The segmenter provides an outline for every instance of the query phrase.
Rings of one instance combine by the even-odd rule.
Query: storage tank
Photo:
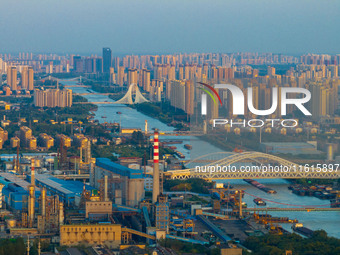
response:
[[[145,169],[146,174],[147,173],[151,173],[152,175],[153,171],[153,167],[149,166],[146,166]],[[145,171],[144,170],[144,166],[142,166],[141,170]]]
[[[140,164],[132,163],[130,164],[128,164],[128,168],[138,170],[142,169],[141,168]]]
[[[55,175],[59,175],[62,174],[62,171],[58,170],[57,170],[53,171],[54,176]]]
[[[54,162],[54,157],[50,156],[46,157],[45,158],[45,162],[48,163],[53,164]]]

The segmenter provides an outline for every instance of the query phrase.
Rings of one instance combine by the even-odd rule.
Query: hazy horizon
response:
[[[110,47],[114,55],[133,54],[156,54],[200,52],[269,52],[295,55],[307,53],[314,53],[335,54],[339,53],[340,34],[338,26],[340,19],[338,12],[340,8],[340,2],[329,0],[322,1],[312,0],[289,1],[269,0],[246,0],[242,1],[220,0],[213,1],[201,0],[185,0],[160,1],[152,0],[142,1],[104,0],[100,1],[78,0],[43,1],[37,0],[28,1],[20,0],[15,2],[8,0],[2,0],[0,15],[0,53],[12,53],[25,52],[71,54],[72,53],[101,55],[101,47]]]

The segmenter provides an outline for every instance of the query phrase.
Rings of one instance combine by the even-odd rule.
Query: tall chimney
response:
[[[333,159],[333,148],[332,144],[327,144],[328,148],[327,146],[327,159],[328,161],[332,161]]]
[[[42,217],[45,217],[46,215],[46,188],[42,188],[41,195],[41,213]]]
[[[109,200],[108,197],[108,177],[106,174],[104,177],[104,201],[108,201]]]
[[[33,157],[31,160],[31,185],[34,186],[35,186],[35,161]]]
[[[29,227],[32,228],[33,226],[35,215],[34,216],[35,210],[35,186],[33,185],[29,185],[29,192],[28,215],[28,219]]]
[[[59,204],[59,223],[60,227],[62,225],[64,225],[64,211],[63,204],[61,201]]]
[[[154,152],[153,157],[154,161],[153,178],[153,187],[152,202],[156,204],[158,196],[160,192],[159,190],[160,184],[159,178],[160,180],[159,167],[159,146],[158,131],[155,130],[154,135]]]

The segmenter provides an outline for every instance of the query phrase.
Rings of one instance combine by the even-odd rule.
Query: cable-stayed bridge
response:
[[[114,102],[110,102],[106,101],[102,102],[74,102],[74,104],[91,104],[89,103],[96,104],[137,104],[147,102],[149,102],[142,94],[137,84],[129,84],[129,88],[126,94],[120,99]],[[63,81],[63,82],[68,81],[79,81],[79,84],[73,85],[64,85],[64,87],[90,87],[88,88],[92,87],[87,85],[82,84],[82,80],[86,79],[86,80],[98,82],[94,80],[92,80],[82,76],[66,79],[61,79],[51,76],[53,75],[49,75],[44,77],[40,79],[47,78],[50,80],[54,80],[58,82]],[[115,93],[99,93],[95,92],[93,93],[84,93],[74,94],[77,95],[118,95]],[[135,95],[134,99],[133,95]]]
[[[90,104],[88,103],[95,104],[129,104],[129,105],[133,104],[137,104],[147,102],[149,102],[141,93],[137,84],[131,84],[126,94],[120,99],[114,102],[105,101],[103,102],[74,102],[74,104]],[[135,94],[135,98],[133,100],[133,94]],[[100,95],[107,94],[109,93],[104,93]],[[99,94],[97,93],[93,93],[94,94]],[[90,95],[91,93],[87,93]]]

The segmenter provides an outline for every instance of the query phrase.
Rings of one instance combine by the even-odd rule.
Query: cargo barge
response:
[[[244,181],[261,190],[269,194],[274,194],[278,193],[274,190],[270,188],[269,188],[262,184],[254,180],[250,179],[243,179]]]
[[[254,214],[254,219],[259,221],[259,222],[263,224],[274,223],[296,223],[299,221],[296,219],[291,219],[287,217],[275,217],[269,214]]]
[[[176,155],[180,158],[182,159],[185,158],[184,154],[183,154],[177,150],[174,150],[175,155]]]
[[[260,198],[255,198],[253,201],[254,203],[260,206],[266,206],[266,202]]]
[[[297,223],[292,226],[292,228],[293,230],[298,233],[307,237],[312,237],[314,232],[314,231],[308,228],[304,227],[302,223]]]
[[[323,200],[326,199],[334,199],[336,196],[336,191],[335,191],[330,187],[322,185],[312,186],[303,186],[298,184],[296,185],[291,185],[287,188],[290,190],[292,190],[292,194],[293,193],[300,196],[313,196]]]
[[[191,150],[192,149],[192,145],[186,144],[184,146],[185,149]]]
[[[181,144],[184,142],[181,140],[165,140],[161,142],[161,143],[165,145],[170,144]]]
[[[271,224],[267,224],[269,225],[266,225],[266,229],[268,229],[271,234],[281,235],[286,234],[290,234],[290,232],[286,230],[281,226],[280,225],[276,225],[276,226]]]

